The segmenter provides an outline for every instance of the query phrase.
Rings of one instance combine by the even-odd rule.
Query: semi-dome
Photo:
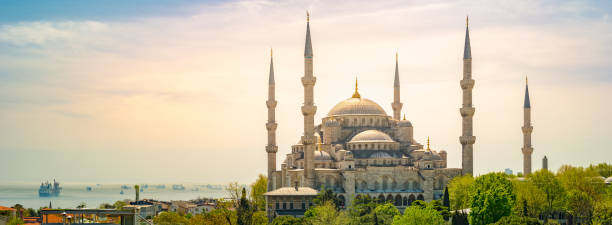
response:
[[[366,130],[354,136],[350,141],[351,142],[394,142],[392,138],[390,136],[383,132],[376,130]]]
[[[330,160],[332,159],[329,153],[324,151],[316,151],[315,150],[314,155],[315,160]]]
[[[378,115],[385,116],[387,115],[383,108],[373,101],[369,100],[369,99],[353,97],[345,100],[337,104],[329,111],[328,116],[351,115]]]

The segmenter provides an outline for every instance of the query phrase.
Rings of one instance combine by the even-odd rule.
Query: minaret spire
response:
[[[533,150],[531,143],[531,134],[533,130],[533,126],[531,124],[531,111],[529,95],[528,88],[528,80],[526,77],[525,91],[524,106],[523,108],[524,112],[524,124],[522,128],[523,136],[523,146],[522,150],[523,156],[523,171],[524,175],[532,174],[531,173],[532,168],[531,163],[531,157]]]
[[[272,53],[272,48],[270,51],[270,66],[268,88],[268,99],[266,103],[268,110],[268,122],[266,123],[266,127],[268,134],[268,142],[266,147],[266,151],[268,154],[268,185],[267,190],[270,191],[274,190],[276,186],[276,180],[274,174],[276,170],[276,155],[278,148],[276,144],[276,134],[277,124],[275,120],[275,110],[277,103],[275,99],[275,88],[274,73]]]
[[[396,120],[400,120],[400,116],[402,107],[403,105],[400,100],[400,83],[399,79],[398,58],[398,53],[396,52],[395,74],[394,81],[394,100],[391,105],[393,109],[393,118]]]
[[[301,80],[304,87],[304,102],[301,109],[304,116],[304,134],[302,137],[302,143],[304,146],[304,159],[305,163],[304,168],[304,186],[315,188],[314,159],[314,153],[316,141],[314,134],[314,118],[317,108],[314,104],[314,94],[313,89],[316,82],[316,77],[313,76],[313,54],[309,22],[309,12],[307,12],[307,25],[305,46],[304,59],[304,69],[305,67],[304,75]]]
[[[462,136],[460,136],[460,142],[462,146],[462,174],[473,174],[473,145],[476,139],[473,133],[473,121],[472,119],[475,112],[475,109],[472,104],[472,91],[475,82],[472,78],[472,63],[471,48],[470,46],[468,17],[466,17],[466,31],[463,61],[463,79],[459,82],[463,92],[462,99],[462,106],[460,109],[460,113],[462,117]]]

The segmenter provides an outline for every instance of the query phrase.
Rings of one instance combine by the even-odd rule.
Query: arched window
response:
[[[381,193],[378,197],[378,202],[382,204],[383,202],[384,204],[385,198],[383,194],[382,194]]]
[[[424,201],[424,196],[421,194],[419,194],[417,198],[417,200],[421,200]]]
[[[412,188],[413,190],[417,190],[420,189],[420,185],[417,181],[413,181],[412,184]]]
[[[344,208],[345,204],[345,200],[346,201],[344,196],[342,195],[341,195],[338,197],[340,201],[340,208]]]
[[[361,190],[367,190],[368,188],[366,181],[362,181],[361,184]]]
[[[402,204],[402,199],[400,195],[398,195],[400,194],[396,195],[395,200],[395,205],[397,206],[401,206]]]
[[[378,181],[375,181],[374,186],[374,190],[379,190],[380,189],[380,185]]]
[[[415,201],[415,196],[412,194],[411,194],[408,199],[408,204],[406,205],[410,205],[409,206],[413,204],[411,203]]]
[[[393,203],[394,201],[393,196],[390,194],[389,194],[386,199],[386,202]]]
[[[402,188],[404,189],[402,190],[409,190],[410,188],[409,181],[405,181]]]
[[[408,204],[408,198],[404,196],[403,199],[403,204],[401,205],[407,206]]]
[[[394,180],[393,180],[391,188],[393,190],[397,190],[398,189],[397,184],[398,183]]]

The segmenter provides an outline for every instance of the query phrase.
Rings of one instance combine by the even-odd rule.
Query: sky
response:
[[[300,109],[303,100],[302,76],[306,10],[310,11],[314,58],[316,121],[320,121],[334,105],[352,95],[355,77],[359,78],[361,96],[379,103],[391,116],[395,52],[399,52],[402,111],[414,126],[415,139],[423,144],[430,136],[432,149],[448,151],[448,167],[460,168],[461,145],[460,86],[466,14],[470,17],[474,88],[474,171],[478,174],[509,168],[517,172],[522,170],[522,112],[525,78],[529,77],[533,127],[533,168],[538,169],[545,154],[553,171],[565,164],[580,166],[603,162],[612,163],[612,38],[612,3],[605,1],[332,1],[189,1],[130,1],[108,0],[60,1],[0,1],[0,171],[0,182],[38,182],[55,178],[63,182],[118,183],[150,182],[249,183],[266,170],[266,102],[270,47],[273,48],[276,79],[279,164],[304,131]]]

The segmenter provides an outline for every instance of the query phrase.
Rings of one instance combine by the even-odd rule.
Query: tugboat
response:
[[[62,188],[59,183],[55,181],[55,179],[54,178],[53,183],[48,182],[41,183],[39,190],[39,197],[58,197],[61,192]]]

